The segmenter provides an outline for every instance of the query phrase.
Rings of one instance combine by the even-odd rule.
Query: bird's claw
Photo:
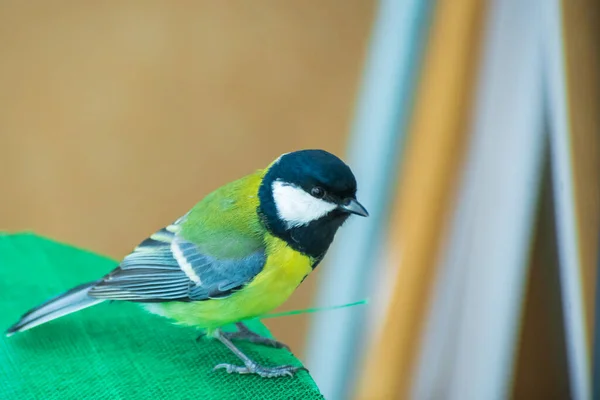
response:
[[[304,367],[295,367],[290,365],[286,365],[275,367],[265,367],[258,365],[240,366],[224,363],[214,366],[213,370],[224,369],[229,373],[246,374],[255,374],[265,378],[272,378],[286,376],[293,377],[295,373],[301,370],[308,370]]]

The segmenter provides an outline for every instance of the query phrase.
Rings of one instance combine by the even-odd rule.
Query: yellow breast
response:
[[[286,301],[302,281],[312,270],[313,259],[294,250],[283,241],[270,235],[267,240],[267,250],[268,258],[262,272],[242,291],[236,294],[248,301],[256,311],[251,314],[257,316],[266,313],[276,308]]]
[[[268,256],[264,268],[247,286],[228,297],[220,299],[213,299],[186,303],[182,302],[160,303],[151,304],[146,306],[149,311],[172,319],[181,324],[195,326],[200,328],[213,329],[238,321],[255,317],[268,313],[285,302],[303,280],[312,270],[313,259],[290,248],[284,241],[270,235],[265,238]]]

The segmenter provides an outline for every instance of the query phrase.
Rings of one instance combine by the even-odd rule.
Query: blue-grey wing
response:
[[[177,235],[177,226],[172,225],[159,231],[143,242],[130,254],[124,259],[120,265],[89,291],[89,295],[98,298],[139,302],[191,301],[225,297],[249,283],[264,267],[266,257],[263,247],[243,258],[219,259],[200,252],[197,246]]]

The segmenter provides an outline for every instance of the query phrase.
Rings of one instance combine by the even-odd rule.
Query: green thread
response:
[[[301,314],[312,313],[322,311],[327,311],[339,309],[361,305],[368,304],[368,299],[358,301],[342,305],[338,305],[326,307],[320,307],[312,308],[297,310],[287,311],[275,313],[266,314],[256,318],[259,319],[267,319],[285,316],[296,315]]]

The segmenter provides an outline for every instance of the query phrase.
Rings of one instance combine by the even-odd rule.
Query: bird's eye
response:
[[[311,189],[311,195],[316,198],[323,198],[325,194],[325,191],[320,187],[316,186]]]

